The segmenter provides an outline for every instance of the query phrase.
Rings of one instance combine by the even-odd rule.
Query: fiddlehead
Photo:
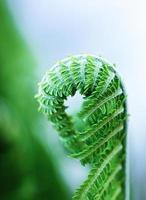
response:
[[[125,196],[125,170],[126,128],[126,121],[127,113],[126,108],[125,93],[121,81],[116,72],[113,65],[104,60],[103,58],[90,55],[80,55],[76,56],[72,56],[60,61],[56,64],[48,71],[39,85],[39,91],[37,97],[40,106],[40,110],[47,115],[48,119],[52,122],[63,140],[65,146],[69,149],[71,156],[80,160],[83,165],[88,164],[91,166],[91,170],[86,181],[77,189],[73,197],[74,200],[90,200],[94,199],[101,200],[101,199],[110,200],[119,199],[124,200]],[[82,131],[76,130],[72,121],[72,117],[67,114],[64,102],[69,95],[73,96],[77,91],[84,96],[84,101],[78,116],[82,122],[84,127]]]

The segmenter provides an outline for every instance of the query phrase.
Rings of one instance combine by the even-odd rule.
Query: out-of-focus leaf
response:
[[[68,194],[67,189],[59,173],[56,169],[52,155],[47,152],[43,144],[35,134],[39,128],[37,124],[38,124],[39,117],[35,103],[34,96],[34,87],[36,78],[34,74],[36,64],[32,56],[32,55],[16,27],[5,1],[3,0],[0,3],[0,19],[1,23],[0,32],[0,200],[46,200],[50,199],[57,200],[63,200],[68,199]]]

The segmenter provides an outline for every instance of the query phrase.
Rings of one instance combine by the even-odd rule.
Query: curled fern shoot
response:
[[[123,200],[126,198],[126,191],[125,187],[126,177],[126,138],[127,120],[126,97],[122,82],[115,69],[114,65],[113,65],[101,57],[83,54],[84,55],[71,56],[56,63],[45,75],[39,85],[39,89],[36,97],[39,103],[39,110],[41,110],[54,125],[63,141],[64,145],[68,150],[70,155],[75,158],[80,160],[81,164],[84,165],[88,164],[91,168],[91,169],[87,178],[75,192],[73,196],[73,200],[114,200],[118,199]],[[83,126],[82,131],[77,130],[73,122],[73,117],[67,114],[64,102],[69,96],[74,96],[77,91],[83,96],[84,101],[78,114],[78,119],[82,120]]]

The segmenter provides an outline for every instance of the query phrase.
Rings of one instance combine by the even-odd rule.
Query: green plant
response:
[[[69,151],[71,156],[79,159],[83,165],[89,164],[91,168],[87,179],[76,191],[73,197],[74,200],[90,200],[95,199],[99,200],[103,199],[110,200],[119,199],[124,200],[126,195],[125,183],[126,181],[126,124],[127,113],[126,106],[126,98],[122,83],[115,70],[114,66],[103,59],[103,58],[90,55],[79,55],[69,57],[55,64],[46,74],[39,85],[39,91],[36,97],[40,105],[39,109],[46,114],[48,118],[54,125],[62,139],[64,144]],[[74,96],[77,90],[85,99],[81,108],[81,110],[77,115],[82,127],[82,131],[76,127],[76,123],[75,119],[66,113],[66,107],[64,103],[68,96]]]

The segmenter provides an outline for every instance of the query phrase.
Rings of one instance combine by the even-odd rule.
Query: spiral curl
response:
[[[83,165],[90,164],[91,169],[87,178],[79,188],[75,192],[73,198],[75,200],[114,200],[118,199],[123,200],[125,199],[125,187],[126,175],[125,171],[126,161],[126,132],[127,122],[126,96],[120,79],[115,70],[115,66],[100,57],[89,55],[78,55],[76,56],[71,56],[56,63],[45,75],[39,84],[39,88],[37,96],[37,99],[39,103],[39,109],[47,116],[49,121],[51,121],[57,130],[64,143],[65,147],[69,150],[69,154],[73,157],[80,160]],[[77,116],[81,120],[83,129],[79,131],[75,127],[73,121],[73,117],[68,115],[64,103],[68,96],[74,96],[77,91],[83,96],[84,101]]]

